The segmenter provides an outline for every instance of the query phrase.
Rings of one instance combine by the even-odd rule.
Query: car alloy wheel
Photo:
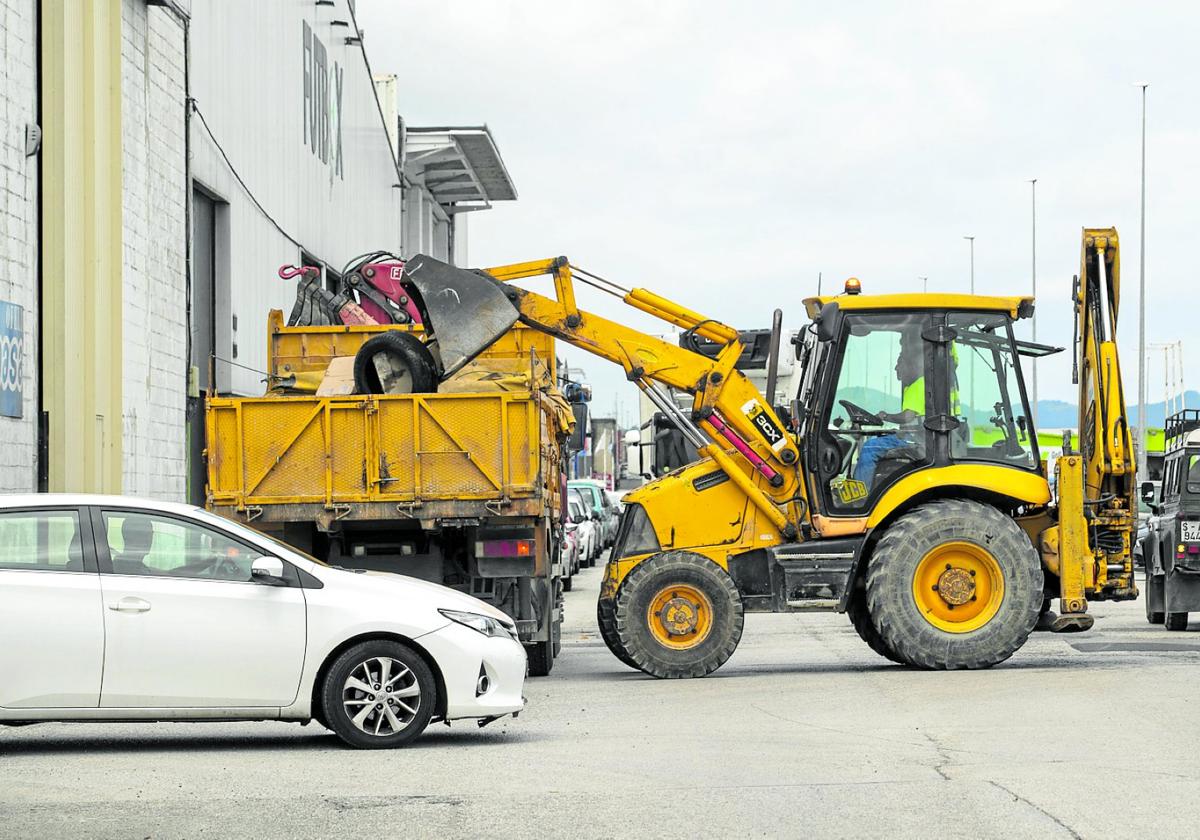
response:
[[[343,684],[342,700],[347,716],[360,731],[371,736],[391,736],[404,730],[417,715],[422,701],[420,686],[413,671],[399,661],[387,656],[377,656],[363,661],[353,668]]]

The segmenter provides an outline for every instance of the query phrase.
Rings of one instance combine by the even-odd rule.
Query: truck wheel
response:
[[[686,551],[670,551],[651,557],[637,565],[625,580],[617,594],[615,609],[616,638],[637,668],[656,678],[704,677],[725,663],[737,647],[743,630],[743,607],[739,592],[727,572],[706,557]]]
[[[361,346],[355,356],[353,368],[355,391],[360,394],[401,394],[430,393],[436,391],[437,381],[436,366],[432,355],[421,341],[407,332],[387,331],[373,337]]]
[[[987,668],[1005,660],[1023,645],[1036,624],[1042,604],[1044,579],[1039,559],[1027,535],[1013,519],[990,505],[964,500],[944,500],[921,505],[890,524],[872,553],[867,570],[866,597],[872,619],[884,642],[909,664],[931,669]]]
[[[567,592],[572,591],[573,585],[573,574],[569,574],[560,578],[562,585],[562,589]]]
[[[408,646],[393,641],[375,640],[356,645],[343,653],[328,670],[322,690],[323,717],[328,726],[345,742],[353,747],[370,749],[402,746],[417,737],[426,727],[437,705],[437,684],[429,667],[423,658]]]
[[[860,637],[875,653],[897,664],[906,664],[882,638],[873,623],[868,609],[864,592],[860,590],[853,594],[847,606],[847,613],[854,628]]]
[[[1164,622],[1165,628],[1169,631],[1185,631],[1188,626],[1188,612],[1167,612],[1164,617]]]
[[[553,666],[554,657],[553,642],[546,641],[532,644],[526,646],[529,675],[535,677],[549,676]]]
[[[623,663],[632,668],[637,669],[638,667],[621,645],[616,635],[615,603],[613,599],[602,598],[597,601],[597,621],[601,637],[610,651],[615,656]]]

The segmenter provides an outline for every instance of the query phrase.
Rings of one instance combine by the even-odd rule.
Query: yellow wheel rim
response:
[[[913,598],[923,617],[933,626],[950,633],[967,633],[985,626],[998,612],[1004,596],[1004,578],[998,562],[989,551],[973,543],[962,541],[945,543],[929,551],[918,564],[913,579]]]
[[[685,650],[700,644],[706,639],[712,629],[713,613],[711,601],[704,593],[695,587],[685,584],[664,586],[654,595],[647,612],[647,624],[653,637],[663,646],[677,650]]]

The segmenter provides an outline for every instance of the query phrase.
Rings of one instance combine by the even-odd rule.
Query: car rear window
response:
[[[83,555],[77,511],[19,511],[0,514],[0,568],[14,569],[64,571],[83,571]]]

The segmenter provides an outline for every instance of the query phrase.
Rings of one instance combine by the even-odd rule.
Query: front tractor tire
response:
[[[1027,535],[1013,519],[990,505],[966,500],[942,500],[918,506],[889,525],[871,554],[866,574],[866,599],[872,620],[883,642],[905,662],[926,669],[976,669],[990,667],[1007,659],[1023,645],[1036,625],[1042,605],[1044,580],[1039,558]]]
[[[655,678],[702,677],[720,668],[735,651],[742,635],[744,616],[740,595],[730,576],[714,562],[701,555],[685,551],[668,551],[643,560],[629,573],[617,593],[614,612],[615,652],[622,649],[628,658],[618,657]]]
[[[860,589],[853,594],[847,606],[847,613],[852,625],[859,636],[869,646],[872,651],[894,663],[901,664],[906,664],[904,660],[883,640],[871,617],[866,601],[865,593]]]

